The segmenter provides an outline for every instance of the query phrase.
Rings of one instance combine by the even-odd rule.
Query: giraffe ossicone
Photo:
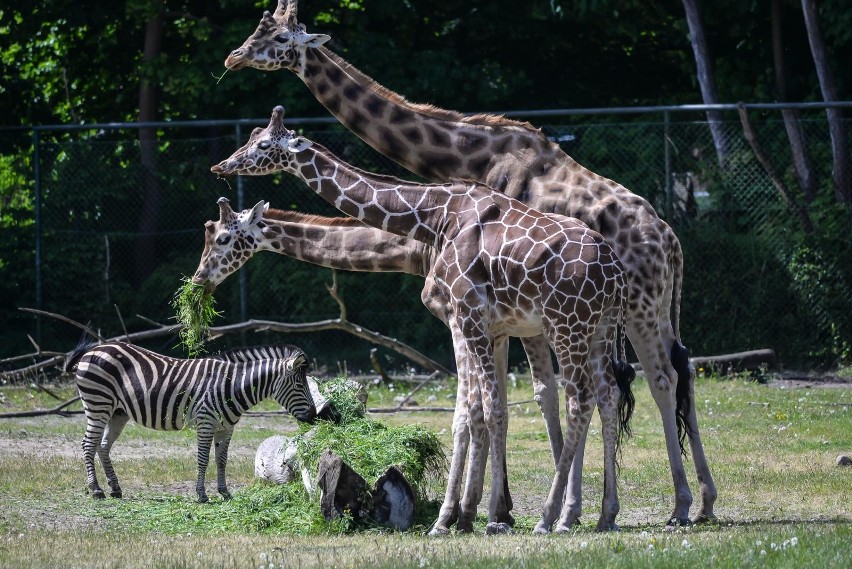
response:
[[[437,315],[447,315],[455,347],[457,367],[468,376],[468,406],[473,422],[481,410],[490,445],[492,484],[487,532],[507,531],[509,515],[502,494],[505,487],[505,440],[508,423],[505,392],[494,349],[510,336],[535,336],[543,331],[557,357],[566,396],[567,425],[561,458],[536,532],[550,532],[558,517],[557,531],[569,530],[563,498],[574,456],[585,435],[596,401],[595,386],[608,385],[607,393],[599,397],[605,445],[605,475],[602,520],[614,528],[618,506],[615,460],[618,437],[617,401],[632,377],[616,377],[633,369],[626,365],[615,365],[623,351],[616,348],[617,327],[622,321],[627,298],[622,263],[600,235],[577,220],[540,212],[478,183],[426,185],[368,173],[345,163],[317,143],[310,144],[283,125],[283,107],[275,107],[268,128],[253,132],[247,144],[210,170],[221,175],[260,175],[280,170],[294,174],[335,207],[373,227],[426,243],[438,252],[421,299]],[[485,454],[471,452],[471,472],[459,510],[458,528],[471,530],[476,507],[481,497]],[[436,527],[445,529],[455,502],[446,496]],[[484,440],[471,439],[471,450],[484,445]]]
[[[436,184],[457,179],[475,180],[522,201],[539,210],[576,217],[603,235],[624,264],[629,291],[626,333],[636,353],[661,416],[674,489],[674,508],[666,523],[687,524],[693,499],[681,455],[688,440],[701,494],[701,505],[691,520],[697,522],[715,519],[713,510],[717,494],[699,431],[694,398],[694,374],[679,328],[683,257],[677,237],[647,201],[618,183],[586,169],[530,124],[486,114],[472,116],[413,102],[383,86],[322,45],[313,47],[293,41],[292,31],[306,29],[297,20],[297,0],[279,0],[274,14],[265,15],[253,34],[226,59],[226,66],[234,70],[250,66],[266,71],[289,70],[298,75],[317,99],[346,127],[379,152]],[[574,519],[579,518],[582,456],[578,453],[569,484]]]

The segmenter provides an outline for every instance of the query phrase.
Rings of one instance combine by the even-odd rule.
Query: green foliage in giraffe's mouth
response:
[[[212,294],[205,292],[204,285],[193,283],[190,278],[184,277],[170,304],[176,311],[175,319],[182,327],[179,333],[181,343],[186,350],[189,357],[194,357],[204,352],[204,343],[208,337],[210,324],[214,318],[222,314],[214,308],[215,300]]]

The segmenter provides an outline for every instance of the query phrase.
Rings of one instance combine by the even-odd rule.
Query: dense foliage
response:
[[[285,104],[289,117],[329,116],[292,73],[225,72],[222,63],[229,50],[241,44],[275,0],[125,0],[116,2],[52,0],[37,3],[9,0],[0,7],[0,230],[0,319],[3,356],[26,351],[33,320],[16,309],[34,305],[34,293],[43,295],[44,307],[99,326],[116,326],[116,306],[132,328],[136,314],[166,322],[172,315],[168,302],[182,275],[191,274],[198,259],[201,224],[215,213],[214,199],[232,189],[213,181],[207,166],[241,142],[231,130],[212,128],[158,131],[153,156],[141,132],[39,130],[39,146],[34,148],[31,125],[264,117],[275,104]],[[682,2],[675,0],[533,0],[523,3],[505,0],[301,0],[298,14],[309,29],[331,35],[330,48],[388,87],[412,100],[464,111],[490,111],[701,103]],[[774,231],[790,236],[784,247],[751,238],[755,202],[708,174],[706,186],[716,217],[671,214],[688,256],[683,328],[685,339],[700,354],[777,345],[786,361],[828,364],[849,358],[849,306],[842,291],[852,272],[837,252],[850,250],[849,211],[833,202],[829,178],[831,155],[820,155],[820,193],[810,205],[818,231],[807,239],[786,219],[773,218]],[[703,18],[722,102],[779,100],[773,62],[772,14],[779,15],[787,77],[785,98],[796,101],[822,100],[799,1],[749,2],[723,0],[702,6]],[[420,279],[390,275],[344,275],[342,281],[351,320],[407,341],[448,364],[451,352],[447,332],[419,304]],[[240,298],[235,276],[216,291],[221,304],[293,322],[325,318],[338,310],[324,289],[329,273],[269,254],[251,261],[248,298]],[[641,120],[628,127],[583,130],[566,119],[558,119],[578,139],[564,147],[580,161],[649,198],[663,212],[664,183],[659,179],[662,135],[643,145],[628,145],[646,135]],[[852,14],[843,0],[820,1],[821,26],[841,100],[850,100],[852,69],[839,63],[852,59]],[[276,196],[276,205],[335,215],[324,203],[278,178],[268,182],[245,182],[246,202]],[[765,141],[778,169],[793,187],[786,140],[781,129]],[[666,135],[684,169],[706,170],[713,157],[690,158],[697,148]],[[36,150],[41,174],[42,242],[35,250],[35,193],[33,183]],[[43,321],[37,336],[75,342],[65,324]],[[402,175],[373,154],[359,154],[361,166]],[[36,281],[32,273],[38,254],[46,277],[62,273],[61,284]],[[190,234],[198,246],[176,247],[173,240],[177,233]],[[142,210],[148,212],[129,233],[126,215]],[[351,361],[352,354],[344,348],[329,356],[330,363]],[[828,148],[824,131],[808,139],[813,149]],[[767,287],[743,277],[756,271],[774,285]],[[805,334],[796,330],[801,320],[815,318]],[[337,151],[348,152],[353,144],[343,141]],[[303,339],[310,354],[315,340]],[[388,286],[397,293],[389,304]]]

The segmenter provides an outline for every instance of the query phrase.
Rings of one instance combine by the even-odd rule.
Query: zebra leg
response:
[[[209,457],[212,441],[214,437],[214,426],[209,422],[206,421],[198,423],[197,432],[197,441],[198,445],[197,458],[198,473],[196,489],[199,503],[205,503],[209,499],[206,493],[205,486],[205,479],[207,467],[209,463]]]
[[[129,416],[122,411],[118,411],[111,418],[104,432],[98,452],[99,457],[111,490],[110,496],[114,498],[122,498],[122,492],[110,458],[110,451],[113,444],[118,437],[129,420]]]
[[[96,419],[91,416],[87,416],[87,428],[82,443],[82,447],[87,477],[87,485],[94,498],[99,499],[104,499],[105,495],[98,482],[95,467],[95,456],[98,444],[102,437],[108,420],[102,419]]]
[[[215,453],[217,469],[217,489],[221,496],[226,500],[231,500],[231,495],[227,488],[225,471],[228,457],[228,448],[233,432],[233,426],[231,426],[215,432],[214,437]]]

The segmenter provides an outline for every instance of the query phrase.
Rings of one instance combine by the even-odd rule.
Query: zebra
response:
[[[99,345],[78,347],[66,360],[66,369],[77,366],[75,379],[88,423],[82,444],[88,487],[95,499],[106,498],[95,475],[94,456],[97,451],[114,498],[122,498],[122,492],[110,458],[110,449],[130,418],[142,426],[158,430],[180,430],[194,425],[197,430],[197,458],[198,474],[196,490],[200,504],[209,501],[205,489],[205,477],[211,446],[214,441],[218,480],[217,490],[226,501],[231,497],[226,484],[225,471],[229,443],[235,426],[243,412],[271,395],[299,421],[313,422],[317,411],[307,383],[307,356],[296,346],[285,346],[264,356],[254,352],[244,357],[233,351],[228,358],[214,357],[182,359],[165,356],[125,342],[109,342]]]

